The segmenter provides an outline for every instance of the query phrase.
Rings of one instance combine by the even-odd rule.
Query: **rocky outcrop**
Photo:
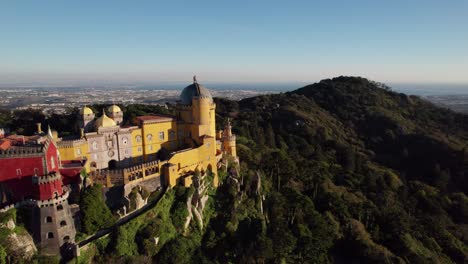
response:
[[[7,251],[8,255],[15,259],[22,260],[29,260],[37,253],[37,249],[31,236],[26,232],[19,234],[13,232],[6,238],[7,246]]]
[[[197,179],[194,179],[194,184],[195,190],[193,194],[188,197],[187,203],[187,207],[189,214],[184,225],[184,230],[187,230],[188,227],[193,218],[197,223],[201,231],[204,226],[203,213],[206,203],[209,199],[208,192],[208,188],[213,184],[207,182],[207,175],[202,176]]]
[[[147,198],[146,200],[142,198],[141,194],[138,192],[136,193],[135,202],[136,210],[139,210],[140,209],[147,204]]]
[[[122,217],[126,215],[131,212],[138,210],[144,207],[148,202],[149,192],[141,186],[137,185],[132,190],[129,194],[128,196],[124,196],[123,199],[123,207],[119,209],[118,213],[120,217]]]
[[[17,262],[21,262],[29,260],[37,253],[37,249],[31,236],[27,231],[20,227],[17,227],[13,218],[11,218],[0,224],[0,232],[4,233],[8,233],[4,241],[0,241],[2,245],[6,250],[9,257]]]
[[[187,229],[193,217],[192,210],[192,202],[193,194],[188,197],[186,204],[188,212],[188,215],[184,224],[184,230],[188,230]]]

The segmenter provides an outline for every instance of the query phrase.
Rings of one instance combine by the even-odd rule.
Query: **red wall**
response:
[[[23,177],[32,176],[34,175],[34,170],[36,167],[39,171],[38,176],[44,175],[43,160],[42,156],[35,157],[9,158],[4,158],[0,159],[0,181],[2,181],[14,179],[18,179]],[[16,169],[21,169],[21,176],[17,176]]]
[[[63,195],[62,184],[61,180],[57,180],[46,184],[40,184],[39,187],[39,192],[36,199],[43,200],[52,199],[50,198],[55,198],[55,194],[54,194],[56,191],[58,196]]]
[[[47,168],[49,172],[56,171],[58,171],[59,165],[58,157],[57,154],[57,150],[55,144],[51,143],[48,148],[46,154],[47,161],[46,159],[47,164]],[[53,157],[55,166],[53,170],[51,162],[51,157]]]
[[[81,179],[80,175],[82,168],[62,168],[60,169],[60,173],[62,176],[62,181],[64,185],[66,185],[73,184],[73,183],[77,184],[81,183]]]
[[[24,157],[4,158],[0,159],[0,182],[6,185],[11,192],[15,201],[20,201],[26,198],[30,198],[40,200],[47,200],[55,197],[55,191],[60,197],[63,193],[61,180],[57,180],[50,183],[37,185],[32,183],[32,178],[35,174],[34,169],[37,168],[38,170],[37,176],[44,176],[44,173],[57,172],[59,171],[59,161],[57,155],[57,150],[55,145],[51,142],[45,154],[38,154],[38,156],[30,157]],[[21,169],[21,175],[17,175],[17,169]],[[52,156],[55,167],[53,168],[51,161]],[[44,171],[44,165],[46,162],[47,172]]]

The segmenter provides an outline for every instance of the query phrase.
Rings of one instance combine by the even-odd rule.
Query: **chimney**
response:
[[[36,123],[37,129],[37,133],[40,134],[42,133],[41,124],[42,123]]]

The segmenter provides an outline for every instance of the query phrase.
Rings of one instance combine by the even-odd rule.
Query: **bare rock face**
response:
[[[4,248],[5,248],[8,255],[12,260],[13,262],[17,262],[21,263],[30,260],[37,253],[37,249],[31,236],[27,231],[16,226],[14,218],[10,218],[2,223],[0,223],[0,231],[4,234],[8,234],[4,241],[0,241]]]
[[[188,212],[189,213],[184,224],[184,230],[187,231],[187,229],[193,217],[192,212],[192,204],[191,202],[193,197],[193,193],[190,197],[188,197],[186,204]]]
[[[19,234],[12,232],[6,239],[8,244],[7,251],[8,255],[15,259],[22,260],[29,260],[37,253],[37,249],[32,238],[30,234],[26,232]]]
[[[13,219],[10,219],[7,223],[7,227],[8,229],[13,230],[16,226],[16,225]]]
[[[146,205],[146,201],[142,198],[141,194],[138,192],[136,195],[135,202],[136,206],[136,210],[140,209],[144,206]]]

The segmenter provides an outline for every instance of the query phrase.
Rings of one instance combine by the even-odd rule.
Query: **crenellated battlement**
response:
[[[45,153],[47,145],[43,144],[45,145],[22,146],[13,146],[5,150],[0,150],[0,158],[4,158],[23,157],[28,157],[42,155]]]
[[[86,141],[83,139],[79,139],[75,140],[65,140],[59,141],[57,142],[57,146],[60,148],[72,148],[86,144]]]
[[[1,208],[0,209],[0,213],[1,213],[5,212],[14,208],[18,208],[22,206],[29,205],[40,207],[55,206],[64,202],[66,202],[69,196],[69,192],[64,192],[62,195],[55,198],[44,200],[35,200],[31,199],[25,200],[12,204],[7,205]]]
[[[43,176],[33,176],[32,180],[33,182],[33,184],[47,184],[56,181],[61,180],[62,178],[61,174],[58,172],[52,172],[48,174]]]

